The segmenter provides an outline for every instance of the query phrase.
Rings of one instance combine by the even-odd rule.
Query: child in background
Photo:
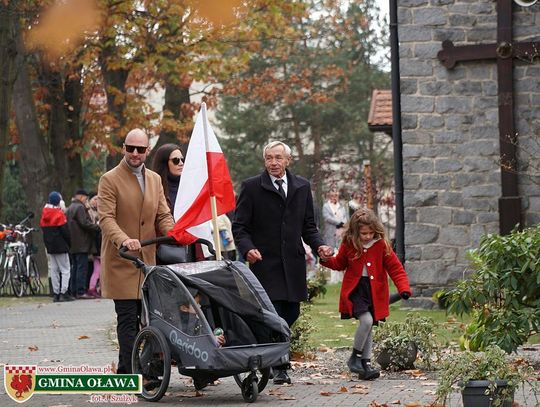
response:
[[[49,194],[47,204],[43,207],[40,223],[47,253],[49,272],[54,295],[54,302],[74,301],[74,298],[67,293],[70,277],[70,261],[69,257],[70,239],[70,235],[66,217],[61,207],[62,198],[59,192],[53,191]]]
[[[370,361],[372,353],[372,326],[389,315],[389,296],[388,275],[392,279],[403,299],[408,299],[411,294],[408,278],[402,265],[392,249],[388,241],[382,224],[373,211],[368,209],[359,209],[354,212],[346,229],[342,243],[336,256],[321,260],[321,265],[336,270],[345,270],[340,296],[339,310],[343,319],[355,318],[359,320],[359,325],[355,334],[354,344],[352,354],[347,363],[351,372],[358,373],[360,379],[371,380],[379,377],[379,371],[373,368]]]

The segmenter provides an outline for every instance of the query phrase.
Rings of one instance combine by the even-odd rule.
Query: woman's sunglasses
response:
[[[183,163],[185,162],[184,158],[175,157],[170,159],[174,165],[179,165],[181,161]]]
[[[133,153],[135,150],[136,149],[139,154],[144,154],[146,151],[148,147],[142,146],[124,145],[127,152],[129,153]]]

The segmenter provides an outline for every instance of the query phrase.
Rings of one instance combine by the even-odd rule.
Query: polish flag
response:
[[[217,216],[227,213],[235,208],[235,200],[232,183],[224,155],[220,147],[216,137],[206,117],[204,103],[196,119],[195,126],[189,144],[178,190],[178,196],[175,203],[174,211],[175,225],[168,235],[173,237],[180,243],[185,245],[193,243],[197,238],[203,238],[212,241],[210,221],[212,217],[210,197],[215,197],[217,212]],[[205,141],[205,129],[207,138]]]

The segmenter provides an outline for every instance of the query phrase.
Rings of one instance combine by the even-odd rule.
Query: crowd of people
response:
[[[234,213],[219,216],[217,233],[226,259],[246,261],[266,291],[278,314],[291,327],[300,315],[300,304],[307,299],[306,256],[317,255],[323,265],[337,272],[331,274],[331,282],[343,281],[340,295],[339,310],[343,318],[356,318],[359,322],[348,367],[367,381],[380,376],[370,363],[372,342],[371,327],[388,316],[388,275],[394,282],[402,298],[409,298],[411,292],[405,271],[393,251],[381,222],[374,212],[362,206],[356,194],[347,205],[341,204],[338,190],[330,190],[322,209],[323,233],[318,229],[310,182],[288,170],[292,157],[290,147],[279,140],[266,145],[262,152],[264,167],[261,173],[245,180],[241,185]],[[141,247],[141,241],[167,234],[174,224],[174,206],[177,199],[184,161],[182,149],[177,144],[164,144],[156,150],[150,170],[145,163],[150,150],[148,136],[142,129],[134,129],[127,134],[122,148],[123,158],[119,164],[100,178],[97,195],[83,190],[77,190],[68,208],[64,210],[61,195],[53,190],[44,208],[41,221],[47,250],[54,301],[69,301],[75,298],[94,298],[100,294],[97,289],[98,280],[102,297],[114,299],[119,346],[118,373],[131,373],[131,351],[138,331],[141,311],[140,286],[142,282],[141,271],[119,257],[118,249],[124,247],[149,265],[156,264],[156,250],[154,245]],[[275,384],[291,383],[287,365],[273,366],[273,380]],[[196,259],[205,258],[199,247]]]
[[[48,197],[48,201],[42,211],[40,223],[43,233],[49,268],[49,276],[53,293],[53,302],[72,301],[76,299],[92,299],[100,296],[98,283],[100,278],[100,253],[101,231],[97,214],[98,197],[95,192],[89,194],[85,189],[78,189],[72,198],[70,204],[67,208],[61,194],[53,190]]]

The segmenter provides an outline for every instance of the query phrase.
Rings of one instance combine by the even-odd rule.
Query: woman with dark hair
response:
[[[184,163],[184,158],[179,145],[171,143],[163,145],[157,149],[152,164],[152,170],[156,172],[160,175],[168,205],[172,213],[174,213],[174,207]]]

